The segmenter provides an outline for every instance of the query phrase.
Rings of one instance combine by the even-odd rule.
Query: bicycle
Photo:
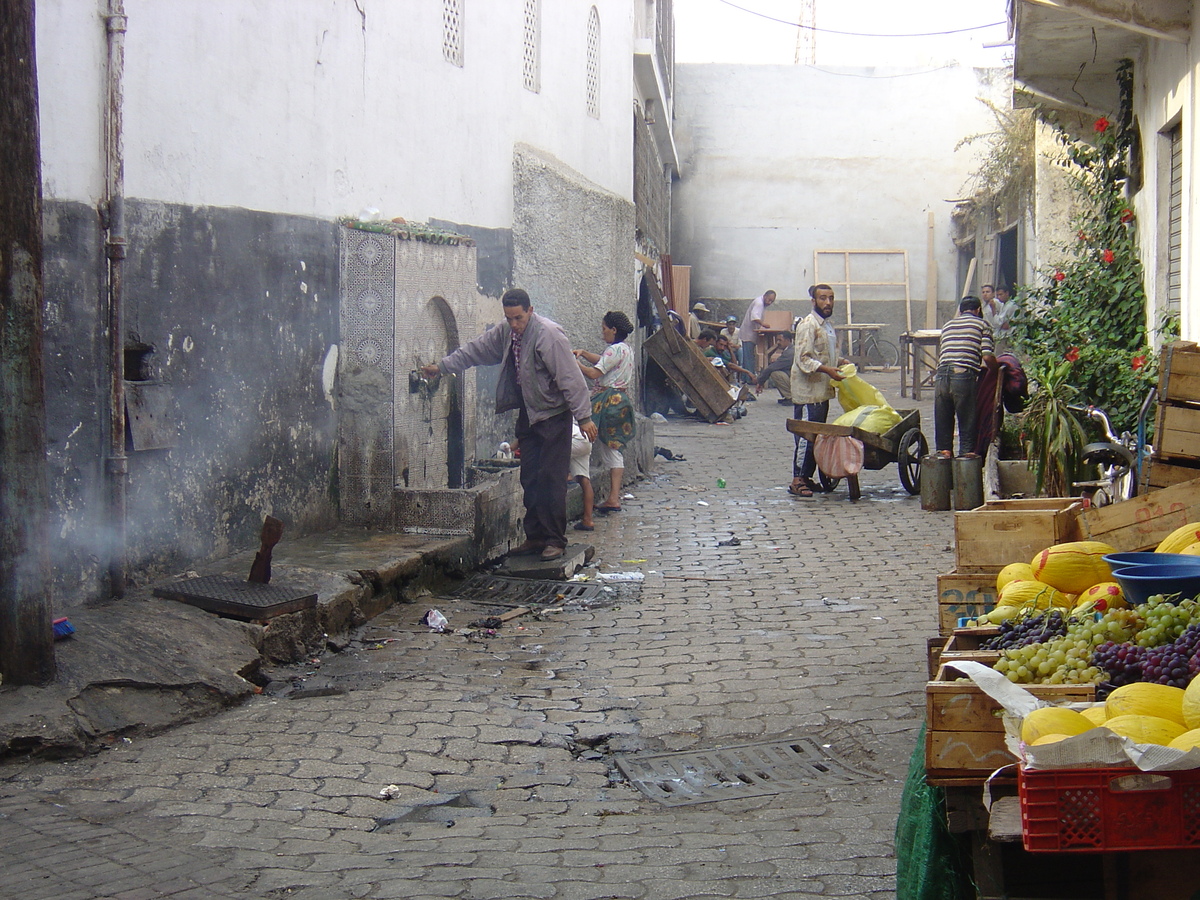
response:
[[[876,332],[872,330],[860,338],[859,345],[859,356],[863,361],[863,368],[896,368],[899,363],[899,350],[895,344],[878,336]]]
[[[1138,473],[1142,456],[1146,449],[1144,445],[1144,422],[1157,391],[1153,388],[1142,405],[1137,435],[1127,431],[1117,436],[1105,411],[1095,406],[1068,406],[1072,411],[1080,413],[1100,424],[1106,440],[1090,443],[1084,446],[1081,459],[1084,464],[1099,466],[1101,479],[1073,482],[1072,487],[1078,490],[1088,505],[1099,507],[1135,497],[1138,491]]]

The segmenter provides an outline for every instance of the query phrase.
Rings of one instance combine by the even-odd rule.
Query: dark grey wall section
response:
[[[513,235],[511,229],[490,229],[430,218],[429,225],[470,237],[476,242],[477,283],[480,293],[498,299],[506,289],[513,286]]]
[[[108,559],[105,522],[105,497],[102,476],[108,414],[101,399],[107,395],[107,369],[105,363],[104,309],[101,303],[105,267],[97,211],[86,204],[48,201],[43,204],[44,257],[44,354],[48,469],[55,606],[56,610],[93,593],[106,573]]]
[[[126,207],[129,253],[125,265],[126,340],[149,345],[148,377],[167,383],[176,410],[178,435],[170,449],[128,450],[128,555],[133,578],[155,575],[256,544],[263,517],[269,513],[285,521],[285,537],[333,525],[337,508],[330,491],[336,430],[334,411],[322,380],[327,355],[338,342],[338,246],[334,222],[236,209],[198,208],[128,200]],[[63,440],[76,429],[81,409],[104,422],[106,395],[104,351],[95,335],[101,302],[98,234],[62,225],[83,220],[82,211],[48,205],[60,224],[46,248],[48,305],[61,302],[79,320],[47,330],[48,369],[61,359],[78,363],[76,377],[49,385],[51,429],[56,441],[59,531],[71,537],[104,520],[101,475],[106,446],[101,427],[91,424]],[[95,595],[103,589],[96,573],[105,570],[103,527],[95,527],[93,546],[76,548],[70,556],[78,593]],[[63,605],[87,597],[63,596]],[[85,565],[88,551],[98,558]]]

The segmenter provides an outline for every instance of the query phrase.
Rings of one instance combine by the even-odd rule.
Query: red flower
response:
[[[1132,210],[1128,208],[1122,210],[1120,217],[1120,222],[1123,224],[1130,222],[1134,218],[1134,214]]]
[[[1133,371],[1139,371],[1146,365],[1146,359],[1145,355],[1134,356],[1131,363]]]
[[[1087,241],[1088,237],[1086,233],[1082,230],[1077,231],[1077,236],[1080,241]]]
[[[1094,130],[1099,133],[1102,133],[1106,131],[1110,125],[1109,119],[1101,116],[1094,124]]]
[[[1064,357],[1067,361],[1072,362],[1078,360],[1080,354],[1078,347],[1072,347],[1067,352]]]
[[[1053,277],[1055,281],[1060,283],[1066,279],[1066,274],[1060,271],[1056,271]]]
[[[1104,249],[1102,255],[1103,261],[1106,263],[1111,263],[1115,260],[1115,255],[1111,249]]]

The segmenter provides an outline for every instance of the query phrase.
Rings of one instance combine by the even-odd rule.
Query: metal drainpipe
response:
[[[109,453],[106,463],[108,481],[111,542],[109,564],[110,591],[113,597],[123,597],[126,589],[127,547],[126,524],[126,482],[128,469],[125,447],[124,333],[122,299],[122,262],[126,254],[126,239],[124,234],[122,113],[123,95],[124,44],[127,22],[122,0],[109,0],[105,20],[107,43],[107,63],[105,123],[105,193],[102,217],[106,229],[105,252],[108,259],[107,274],[107,325],[109,340]]]

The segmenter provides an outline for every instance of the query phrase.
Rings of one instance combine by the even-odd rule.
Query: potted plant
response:
[[[1064,360],[1035,367],[1033,374],[1037,388],[1020,419],[1029,466],[1035,474],[1038,491],[1051,497],[1070,496],[1070,489],[1080,473],[1082,452],[1086,439],[1082,425],[1070,407],[1080,392],[1069,381],[1073,358],[1069,352]]]

